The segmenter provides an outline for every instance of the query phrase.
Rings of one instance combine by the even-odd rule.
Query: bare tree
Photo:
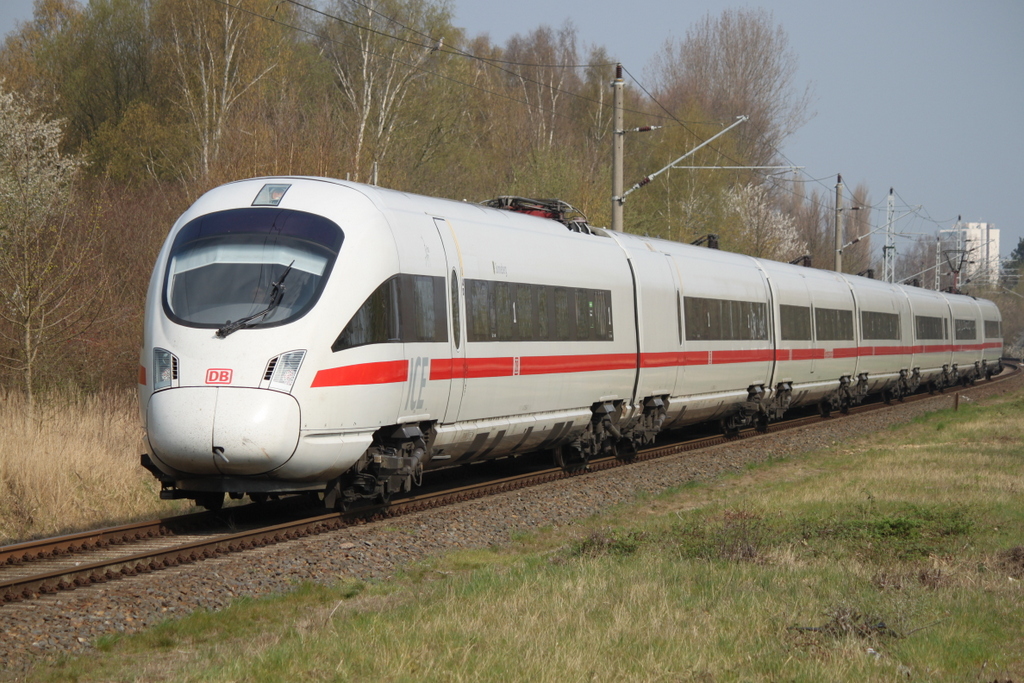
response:
[[[936,240],[933,236],[919,236],[911,242],[910,246],[898,251],[895,266],[895,278],[897,282],[907,281],[909,284],[915,281],[921,286],[928,288],[934,288],[934,270],[935,266]]]
[[[526,36],[513,36],[508,42],[505,54],[505,59],[518,63],[510,70],[515,73],[511,78],[515,85],[516,95],[525,105],[527,116],[538,143],[545,149],[551,149],[555,143],[556,132],[566,125],[559,125],[561,117],[565,111],[565,101],[580,88],[581,82],[575,70],[571,67],[580,61],[577,46],[577,32],[571,22],[566,22],[560,29],[555,30],[547,26],[541,26]]]
[[[319,28],[322,49],[328,57],[336,79],[337,86],[351,115],[349,119],[355,180],[369,178],[373,162],[384,161],[399,123],[411,88],[446,59],[443,49],[446,33],[451,44],[455,31],[450,24],[450,14],[446,4],[428,0],[363,0],[359,2],[336,0]]]
[[[165,0],[159,14],[166,19],[159,22],[169,29],[170,55],[178,98],[178,104],[192,128],[198,148],[198,166],[191,172],[194,178],[207,177],[220,152],[220,146],[232,109],[240,99],[276,66],[275,62],[256,58],[270,53],[261,39],[266,31],[266,22],[226,4],[211,3],[205,0]],[[272,6],[268,1],[256,0],[245,4],[263,7]]]
[[[21,374],[24,388],[30,406],[34,404],[37,381],[36,372],[45,350],[79,335],[89,323],[97,291],[81,291],[78,286],[92,245],[88,232],[74,229],[69,218],[74,179],[80,164],[79,159],[62,155],[58,149],[62,136],[62,122],[42,120],[36,116],[18,95],[0,90],[0,324],[0,335],[7,344],[0,351],[0,362]]]
[[[710,13],[687,33],[681,43],[670,38],[653,60],[648,72],[655,83],[659,99],[677,111],[701,112],[704,116],[724,120],[745,114],[750,120],[736,133],[744,142],[741,151],[751,165],[766,164],[774,158],[781,143],[807,119],[811,93],[809,84],[800,92],[795,83],[798,62],[796,54],[791,50],[786,33],[766,9],[727,9],[715,18]]]

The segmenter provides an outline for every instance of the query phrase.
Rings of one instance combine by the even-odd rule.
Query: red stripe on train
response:
[[[407,360],[377,362],[353,365],[321,370],[317,372],[310,387],[319,387],[365,385],[392,383],[407,381],[409,364]]]
[[[557,374],[636,369],[636,353],[568,356],[499,357],[464,359],[431,359],[429,380],[442,380]],[[670,352],[641,354],[640,360],[642,368],[657,368],[759,362],[834,359],[905,354],[979,350],[1002,347],[999,342],[954,346],[856,347],[825,349],[767,349]],[[408,380],[408,360],[399,360],[352,365],[318,371],[311,386],[316,387],[365,385],[404,382]]]

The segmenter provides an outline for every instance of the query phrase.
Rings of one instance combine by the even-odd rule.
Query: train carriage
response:
[[[866,378],[866,393],[875,393],[890,389],[909,371],[912,359],[910,320],[912,315],[908,298],[900,290],[884,283],[868,279],[846,276],[850,283],[858,313],[856,320],[858,359],[856,372],[859,378]]]

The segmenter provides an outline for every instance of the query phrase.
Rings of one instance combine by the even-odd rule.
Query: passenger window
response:
[[[780,305],[780,334],[782,340],[811,340],[811,316],[810,307],[789,305]]]
[[[940,340],[944,339],[944,319],[938,317],[926,316],[915,316],[916,328],[916,335],[918,340]]]
[[[535,339],[534,313],[533,297],[534,291],[534,287],[528,284],[516,284],[515,316],[517,329],[517,339],[522,340],[531,341]]]
[[[899,315],[894,313],[862,311],[862,337],[867,340],[900,340],[900,330]]]
[[[451,300],[452,322],[453,333],[455,348],[459,350],[461,338],[460,319],[458,276],[453,268],[451,275]]]
[[[955,336],[956,340],[975,340],[977,337],[976,321],[972,319],[955,319]]]
[[[576,308],[576,328],[577,332],[576,339],[583,340],[593,340],[595,337],[594,333],[595,323],[595,303],[592,290],[577,289],[575,298]]]
[[[469,341],[491,341],[489,289],[489,281],[467,280],[465,284],[467,301],[467,335]]]
[[[548,340],[551,338],[550,333],[550,321],[549,317],[551,308],[549,304],[549,298],[552,291],[550,287],[541,285],[536,287],[537,293],[537,340]]]
[[[556,288],[554,290],[555,322],[555,339],[561,341],[565,341],[570,339],[570,325],[569,292],[564,288]]]
[[[505,282],[496,282],[492,284],[494,296],[494,306],[493,311],[495,319],[495,325],[491,328],[496,330],[496,340],[512,340],[514,311],[510,284]]]
[[[472,280],[465,280],[468,341],[614,341],[612,301],[611,291],[518,283]]]
[[[445,310],[444,278],[420,275],[396,275],[383,283],[373,292],[354,315],[331,347],[333,352],[368,344],[402,342],[446,342],[448,338]]]
[[[815,336],[818,341],[850,341],[854,340],[853,323],[853,312],[849,310],[814,308]]]

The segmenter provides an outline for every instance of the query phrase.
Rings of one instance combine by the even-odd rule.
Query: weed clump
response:
[[[864,639],[874,638],[879,636],[888,637],[900,637],[900,634],[889,627],[882,618],[844,606],[833,609],[828,613],[829,621],[821,626],[812,627],[804,626],[794,626],[793,630],[818,633],[831,638],[843,638],[852,636]]]
[[[754,562],[760,560],[768,546],[782,537],[778,528],[774,528],[761,516],[745,510],[726,510],[717,518],[691,520],[675,527],[669,534],[675,552],[682,559],[720,560],[736,562]]]
[[[641,548],[647,538],[647,534],[637,530],[622,531],[609,529],[595,531],[585,538],[570,545],[568,553],[572,557],[588,557],[611,556],[623,557],[636,554]]]
[[[1002,551],[999,555],[999,567],[1011,577],[1018,580],[1024,578],[1024,546],[1016,546],[1008,550]]]

